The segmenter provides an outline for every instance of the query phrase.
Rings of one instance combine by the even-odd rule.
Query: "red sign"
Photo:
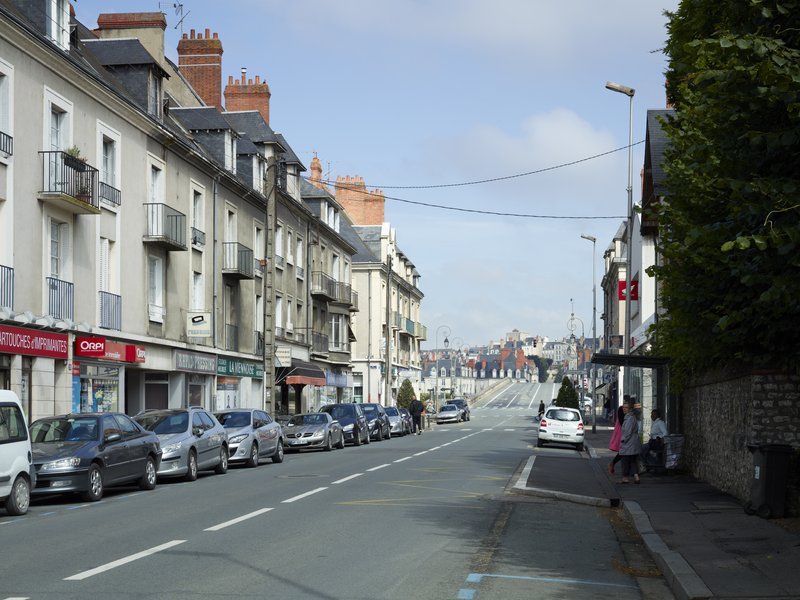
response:
[[[125,358],[126,362],[133,362],[144,363],[146,359],[146,351],[143,346],[133,345],[126,345],[126,356]]]
[[[625,299],[626,281],[618,281],[618,301],[624,301]],[[638,301],[638,281],[634,280],[631,283],[631,301]]]
[[[82,337],[75,340],[75,356],[96,357],[104,357],[106,350],[106,339],[101,337]]]
[[[66,334],[54,333],[24,328],[0,325],[0,353],[7,353],[63,359],[68,359],[68,339]]]

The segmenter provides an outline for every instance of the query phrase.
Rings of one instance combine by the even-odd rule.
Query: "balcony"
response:
[[[121,205],[121,191],[108,184],[101,181],[99,184],[99,194],[101,203],[114,207],[117,207]]]
[[[283,327],[275,327],[275,337],[278,338],[285,339],[285,331]]]
[[[320,271],[312,272],[311,294],[313,295],[322,296],[330,300],[335,301],[337,297],[336,281],[326,274]]]
[[[0,265],[0,307],[8,308],[13,310],[14,300],[14,269],[8,266]]]
[[[254,266],[254,275],[258,278],[262,278],[264,273],[264,269],[266,265],[266,261],[258,258],[253,258]]]
[[[325,334],[317,332],[312,332],[312,337],[311,352],[316,354],[327,355],[329,351],[329,336]]]
[[[350,310],[356,312],[359,310],[358,307],[358,293],[354,291],[351,291]]]
[[[396,330],[400,330],[404,328],[404,319],[399,312],[393,311],[391,319],[391,327]]]
[[[7,158],[13,155],[13,137],[12,137],[4,132],[0,131],[0,153],[3,157]]]
[[[284,257],[282,256],[276,255],[275,258],[275,263],[277,268],[284,269],[285,267],[286,262]]]
[[[414,322],[414,336],[420,340],[427,340],[427,327],[418,322]]]
[[[146,231],[142,242],[161,246],[170,251],[183,251],[188,250],[186,242],[186,215],[162,203],[145,203],[146,217]]]
[[[352,300],[352,286],[348,283],[336,282],[336,301],[345,304],[350,305]]]
[[[98,183],[98,170],[80,159],[61,151],[43,151],[38,153],[43,157],[42,182],[42,189],[38,195],[39,199],[75,214],[100,214]]]
[[[296,278],[303,280],[305,275],[304,268],[299,266],[295,266]]]
[[[225,346],[226,350],[231,351],[238,351],[239,346],[238,339],[238,326],[230,324],[225,324]]]
[[[349,344],[348,340],[340,340],[338,341],[334,340],[330,340],[328,348],[330,352],[346,353],[350,351]]]
[[[245,246],[237,242],[223,242],[223,259],[222,274],[233,279],[254,279],[254,264],[253,251]]]
[[[100,321],[99,326],[102,328],[120,331],[122,318],[122,297],[112,293],[101,291],[99,292],[100,314]]]
[[[73,283],[50,277],[46,277],[46,281],[48,293],[48,314],[56,319],[74,319],[74,287]]]

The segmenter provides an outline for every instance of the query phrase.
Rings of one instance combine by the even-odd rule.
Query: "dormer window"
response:
[[[70,15],[69,4],[67,0],[49,0],[47,3],[47,34],[50,39],[61,48],[64,50],[69,50],[69,33]]]
[[[148,76],[148,113],[158,118],[161,118],[161,86],[162,84],[161,79],[152,69]]]
[[[235,138],[230,130],[227,130],[224,135],[224,153],[225,169],[234,174],[236,173],[236,166],[237,146]]]

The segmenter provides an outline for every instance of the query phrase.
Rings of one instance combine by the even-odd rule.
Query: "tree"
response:
[[[654,330],[655,350],[672,358],[672,381],[679,384],[695,372],[713,367],[742,363],[758,366],[798,367],[796,316],[800,308],[800,116],[800,0],[683,0],[675,13],[666,13],[669,21],[667,92],[676,114],[662,124],[671,146],[666,150],[664,165],[668,195],[658,206],[660,264],[648,271],[659,279],[666,318],[660,319]]]
[[[559,391],[556,400],[556,405],[562,407],[569,407],[579,409],[579,397],[569,377],[563,377]]]
[[[415,395],[413,387],[409,379],[404,379],[397,393],[397,406],[401,408],[408,408]]]

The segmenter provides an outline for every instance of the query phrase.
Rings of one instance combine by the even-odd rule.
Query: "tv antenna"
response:
[[[184,32],[183,27],[183,23],[185,19],[191,12],[191,11],[184,12],[184,4],[182,3],[159,2],[159,8],[170,7],[174,8],[176,17],[180,17],[174,27],[177,30],[180,25],[181,31],[181,37]]]

